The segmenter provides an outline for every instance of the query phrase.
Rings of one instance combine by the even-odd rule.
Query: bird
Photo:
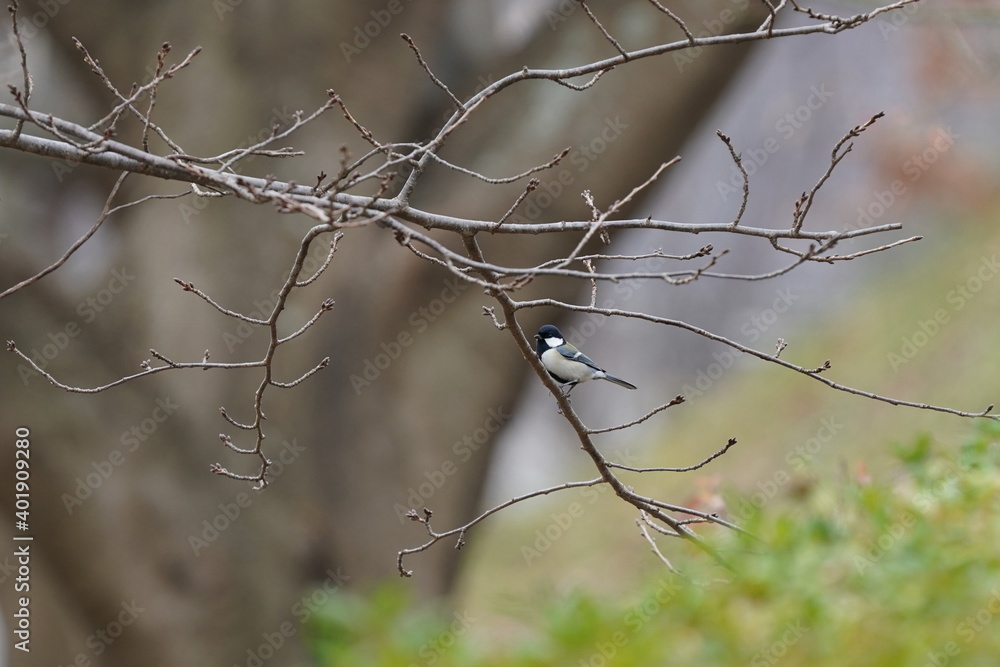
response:
[[[537,341],[537,355],[550,376],[561,385],[568,387],[565,391],[566,396],[578,384],[594,379],[603,379],[634,391],[636,386],[603,370],[591,359],[570,343],[566,342],[560,330],[552,325],[543,325],[534,337]]]

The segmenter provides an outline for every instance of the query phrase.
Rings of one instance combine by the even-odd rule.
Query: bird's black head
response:
[[[538,343],[538,355],[551,347],[556,347],[564,342],[561,332],[554,325],[545,325],[540,328],[538,332],[534,337]],[[550,344],[554,341],[555,345]]]
[[[554,325],[543,325],[535,336],[535,339],[542,340],[550,338],[558,338],[562,339],[563,337],[560,331]]]

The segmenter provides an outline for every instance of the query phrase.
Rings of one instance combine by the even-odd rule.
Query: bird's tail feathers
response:
[[[638,388],[636,386],[628,382],[610,374],[604,371],[601,378],[609,381],[613,383],[631,390],[635,390]]]

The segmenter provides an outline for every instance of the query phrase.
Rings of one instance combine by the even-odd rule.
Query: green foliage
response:
[[[685,578],[656,570],[642,590],[607,598],[579,591],[554,598],[516,621],[481,610],[440,611],[413,607],[399,585],[380,590],[365,599],[342,596],[317,616],[311,632],[322,665],[499,667],[504,666],[723,665],[780,666],[853,665],[893,666],[994,665],[1000,647],[1000,428],[991,423],[959,451],[943,451],[928,437],[896,450],[902,470],[888,483],[818,481],[792,502],[771,500],[744,522],[755,537],[714,530],[702,531],[737,569],[726,572],[708,559],[685,559]]]

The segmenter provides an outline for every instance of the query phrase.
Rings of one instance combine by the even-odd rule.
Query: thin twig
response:
[[[308,286],[319,278],[331,264],[339,245],[339,241],[343,238],[345,232],[338,231],[334,236],[330,243],[330,248],[322,265],[308,278],[296,282],[296,287],[301,287]]]
[[[599,434],[617,431],[626,429],[644,422],[661,412],[669,408],[684,402],[686,397],[678,394],[674,399],[651,410],[641,417],[628,423],[617,426],[597,429],[592,429],[588,428],[587,432],[591,435]],[[623,466],[615,464],[608,464],[614,467],[629,469]],[[595,307],[592,301],[591,307]]]
[[[230,310],[220,305],[208,295],[193,285],[193,283],[187,282],[178,278],[173,278],[174,282],[181,286],[184,291],[191,292],[203,300],[224,315],[231,318],[238,319],[253,325],[264,326],[268,323],[266,319],[254,318],[243,314],[239,312]]]
[[[495,228],[497,228],[503,224],[509,218],[525,199],[536,189],[540,183],[538,179],[531,179],[523,191],[507,211],[499,218],[495,224]]]
[[[641,312],[607,308],[595,308],[567,303],[551,299],[539,299],[531,301],[516,302],[515,310],[542,307],[555,307],[570,311],[597,314],[611,317],[615,316],[642,320],[657,324],[683,329],[728,346],[739,351],[810,377],[836,390],[893,405],[943,413],[968,418],[984,417],[1000,422],[1000,415],[989,415],[993,405],[982,411],[966,411],[924,403],[908,401],[853,388],[836,382],[822,375],[823,371],[829,369],[829,361],[819,367],[810,369],[787,361],[776,356],[755,349],[686,322],[647,314]]]
[[[879,119],[884,116],[884,112],[879,112],[866,122],[855,127],[842,137],[832,150],[830,164],[822,176],[809,192],[803,194],[801,198],[796,202],[793,218],[792,231],[799,231],[811,207],[817,193],[830,177],[836,167],[853,148],[853,144],[848,142],[852,139],[857,137]]]
[[[111,204],[129,173],[122,173],[117,180],[105,202],[102,212],[90,229],[73,244],[58,260],[35,275],[28,278],[0,293],[0,300],[32,284],[61,267],[78,249],[92,237],[108,218],[113,211],[116,211],[123,207],[111,208]]]
[[[421,54],[413,39],[405,33],[401,33],[400,36],[409,46],[415,55],[420,65],[433,83],[447,94],[457,109],[464,110],[465,108],[461,101],[452,92],[431,70]]]
[[[544,164],[535,166],[514,176],[495,178],[488,177],[476,171],[452,164],[435,154],[433,158],[435,162],[450,169],[473,177],[481,181],[492,185],[512,183],[539,172],[550,169],[558,165],[569,153],[573,147],[568,147],[554,156],[551,160]]]
[[[577,92],[585,91],[595,85],[602,76],[616,68],[612,66],[605,69],[600,70],[593,74],[591,78],[586,82],[582,84],[573,84],[563,78],[557,78],[553,79],[554,82]]]
[[[678,25],[687,38],[689,43],[693,45],[695,43],[696,39],[694,35],[683,20],[678,17],[674,12],[656,0],[649,0],[653,6],[665,14]]]
[[[641,518],[636,520],[638,526],[641,534],[647,541],[650,545],[653,552],[669,570],[675,574],[681,574],[662,553],[659,549],[654,538],[650,535],[646,529],[646,525],[654,525],[643,510],[640,514]],[[677,533],[670,533],[675,535]]]
[[[589,18],[598,28],[604,36],[606,40],[610,42],[623,58],[628,59],[629,54],[604,26],[590,9],[585,0],[577,0]]]
[[[416,547],[404,549],[398,552],[397,559],[397,567],[401,576],[408,577],[412,576],[413,571],[404,569],[403,561],[406,556],[425,551],[443,539],[456,535],[460,535],[464,545],[464,536],[467,531],[490,516],[511,506],[536,497],[568,489],[591,487],[605,483],[604,479],[599,477],[591,480],[576,482],[569,482],[524,494],[510,499],[487,510],[472,520],[460,526],[441,533],[434,532],[429,523],[429,518],[420,517],[413,508],[408,516],[413,520],[424,524],[427,531],[431,538],[428,542]]]
[[[609,466],[629,471],[642,473],[647,472],[690,472],[701,468],[728,452],[738,441],[734,438],[730,438],[725,446],[697,464],[690,466],[678,468],[674,467],[633,467],[611,462],[609,462]]]
[[[19,61],[22,77],[23,94],[19,94],[12,86],[11,91],[18,100],[26,109],[29,102],[33,88],[33,81],[28,68],[26,53],[17,20],[17,14],[19,7],[18,0],[11,0],[8,10],[10,14],[12,33],[19,55]],[[13,134],[14,142],[20,137],[24,123],[24,119],[18,119]]]
[[[730,137],[724,134],[721,130],[717,130],[716,134],[724,142],[728,149],[732,159],[742,176],[743,184],[743,191],[740,206],[736,216],[731,224],[734,228],[739,224],[745,212],[747,204],[749,200],[749,176],[746,169],[742,163],[741,154],[737,154],[732,144]]]
[[[81,387],[69,385],[59,381],[50,373],[36,364],[31,358],[20,350],[13,341],[8,340],[7,345],[7,351],[12,352],[30,365],[32,369],[58,388],[71,393],[88,394],[100,393],[112,388],[135,380],[144,377],[168,370],[181,369],[242,369],[264,367],[264,361],[258,361],[231,363],[215,363],[193,362],[188,363],[170,362],[165,366],[155,367],[144,366],[141,372],[126,376],[109,383],[93,387]],[[158,355],[151,350],[154,356]]]

